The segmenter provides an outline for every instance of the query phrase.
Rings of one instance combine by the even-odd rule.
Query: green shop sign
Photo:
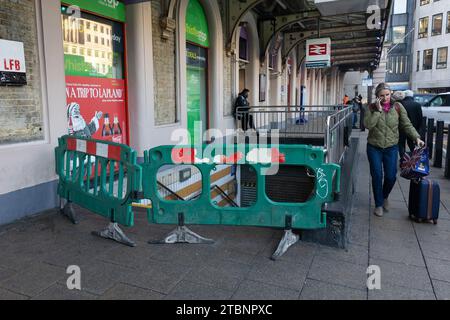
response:
[[[190,0],[187,8],[186,21],[186,40],[205,47],[209,47],[209,31],[207,19],[203,8],[200,3],[196,0]]]
[[[61,2],[68,5],[72,5],[80,7],[80,9],[92,12],[103,16],[109,18],[123,22],[125,22],[126,18],[126,12],[124,3],[117,0],[64,0]]]

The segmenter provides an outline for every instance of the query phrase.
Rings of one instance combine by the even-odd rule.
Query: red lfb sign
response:
[[[21,65],[19,60],[11,59],[4,59],[3,63],[5,72],[6,71],[10,71],[19,72],[21,69]]]
[[[327,44],[311,44],[309,47],[309,55],[312,56],[316,56],[327,55]]]

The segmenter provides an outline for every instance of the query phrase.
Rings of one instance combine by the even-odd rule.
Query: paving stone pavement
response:
[[[400,178],[391,196],[391,210],[382,219],[372,215],[369,168],[365,151],[366,133],[355,132],[361,137],[359,153],[359,166],[347,250],[336,249],[312,243],[300,242],[290,249],[277,263],[269,259],[282,235],[282,231],[262,228],[247,228],[216,226],[191,226],[194,231],[216,240],[214,245],[188,246],[147,245],[147,240],[163,238],[174,226],[148,226],[145,213],[137,212],[136,227],[125,231],[137,242],[137,248],[130,248],[92,236],[90,232],[105,227],[106,221],[79,208],[81,223],[76,226],[72,225],[54,210],[0,228],[0,299],[80,299],[207,300],[348,300],[409,299],[429,300],[450,298],[450,180],[443,179],[443,170],[433,168],[432,177],[440,182],[442,189],[441,215],[438,225],[412,223],[408,218],[407,203],[409,182]],[[66,283],[69,276],[65,271],[70,264],[81,267],[82,291],[68,291]],[[381,273],[381,290],[367,290],[367,266],[379,265]]]

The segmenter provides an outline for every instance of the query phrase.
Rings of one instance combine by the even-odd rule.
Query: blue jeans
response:
[[[385,149],[378,148],[368,144],[367,147],[367,153],[370,165],[372,180],[372,184],[376,207],[382,207],[386,198],[387,200],[395,185],[397,176],[398,149],[398,145],[393,146]],[[384,176],[384,184],[383,181],[383,174]]]
[[[353,112],[353,128],[355,128],[358,120],[358,114],[357,112]]]

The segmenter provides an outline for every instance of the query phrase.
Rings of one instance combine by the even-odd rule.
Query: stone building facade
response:
[[[61,25],[61,0],[0,0],[0,39],[20,41],[25,45],[28,85],[23,87],[0,87],[0,225],[39,212],[59,206],[56,194],[57,182],[55,171],[54,149],[58,144],[58,138],[68,133],[63,37]],[[188,0],[154,0],[126,5],[127,98],[128,124],[131,147],[137,150],[139,159],[143,157],[144,151],[156,146],[173,144],[172,135],[177,129],[186,129],[188,125],[187,107],[186,52],[186,32],[185,23]],[[257,28],[258,15],[252,12],[244,16],[241,26],[248,26],[250,40],[249,55],[245,66],[246,84],[251,91],[250,102],[255,106],[285,105],[290,101],[293,106],[303,97],[303,104],[338,103],[342,96],[343,84],[336,68],[327,73],[337,80],[330,83],[328,76],[322,76],[321,71],[301,69],[301,48],[296,48],[289,54],[293,63],[288,74],[286,63],[279,53],[275,69],[269,69],[269,55],[261,57],[260,41]],[[236,122],[232,115],[234,101],[239,91],[241,65],[237,57],[240,27],[234,30],[230,47],[227,22],[224,16],[224,2],[220,0],[198,0],[203,7],[211,34],[208,52],[208,89],[209,127],[223,131],[236,128]],[[266,91],[260,94],[263,85]]]
[[[0,0],[0,39],[22,42],[24,43],[25,56],[27,72],[27,85],[23,86],[10,86],[1,88],[0,99],[0,145],[44,140],[44,131],[42,97],[37,35],[36,12],[34,1],[20,0],[16,1]]]

